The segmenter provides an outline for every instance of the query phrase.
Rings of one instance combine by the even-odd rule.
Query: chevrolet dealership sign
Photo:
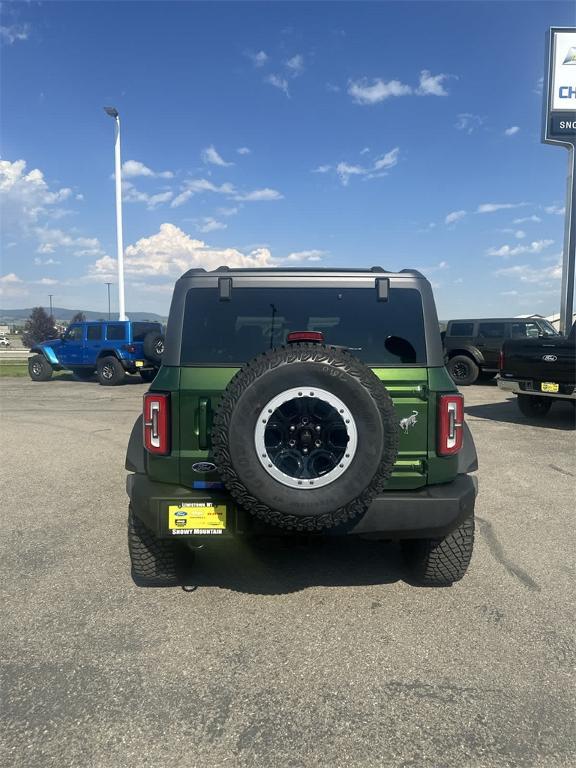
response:
[[[568,28],[552,27],[549,32],[547,60],[547,70],[545,80],[543,135],[543,142],[570,145],[576,144],[576,28]]]

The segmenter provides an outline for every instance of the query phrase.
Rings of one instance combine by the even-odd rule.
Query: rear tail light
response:
[[[127,344],[129,345],[123,345],[123,347],[127,352],[131,353],[135,353],[136,351],[136,346],[132,344]]]
[[[144,444],[145,448],[149,453],[157,455],[167,455],[170,451],[169,413],[170,399],[169,394],[147,393],[144,397],[143,419],[144,437]]]
[[[464,414],[463,399],[462,395],[454,395],[441,395],[439,399],[438,432],[438,444],[437,451],[440,456],[447,456],[455,454],[461,449],[463,441]]]
[[[303,342],[324,343],[324,336],[322,332],[308,331],[296,331],[288,333],[286,339],[287,343]]]

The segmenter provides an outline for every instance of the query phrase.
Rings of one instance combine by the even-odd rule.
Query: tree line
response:
[[[32,309],[30,316],[26,321],[22,335],[22,341],[23,345],[29,348],[39,343],[57,338],[59,334],[55,324],[53,316],[48,314],[43,307],[36,307]],[[83,322],[87,319],[82,311],[75,314],[69,323]]]

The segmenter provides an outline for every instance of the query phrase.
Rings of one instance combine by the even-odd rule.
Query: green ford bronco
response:
[[[192,269],[177,281],[172,301],[161,368],[144,398],[143,411],[131,434],[126,459],[128,494],[130,498],[128,541],[134,582],[146,586],[179,585],[194,549],[209,541],[214,546],[226,538],[248,535],[359,535],[400,542],[411,582],[427,585],[447,586],[463,577],[472,555],[474,532],[477,456],[471,434],[464,423],[463,400],[446,370],[431,284],[414,269],[391,274],[379,267],[368,269]]]

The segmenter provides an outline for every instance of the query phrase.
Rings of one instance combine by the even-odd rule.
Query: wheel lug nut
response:
[[[293,425],[291,425],[289,429],[291,432],[295,431],[296,427]]]
[[[289,444],[290,447],[294,447],[296,443],[296,441],[295,440],[291,440],[290,439]]]
[[[320,447],[322,444],[320,440],[316,440],[315,442],[315,446],[318,447]]]
[[[304,448],[302,449],[304,454],[307,454],[308,453],[308,449],[306,448]]]

